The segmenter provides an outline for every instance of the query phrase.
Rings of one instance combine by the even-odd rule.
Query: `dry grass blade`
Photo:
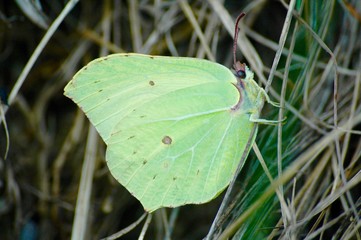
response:
[[[95,169],[96,153],[96,147],[98,143],[98,136],[96,131],[94,127],[90,126],[84,158],[84,161],[81,173],[81,177],[79,187],[75,212],[73,227],[71,239],[86,239],[88,230],[88,215],[90,212],[90,198],[92,190],[94,170]]]
[[[144,213],[139,219],[132,224],[127,227],[128,228],[123,229],[116,233],[112,234],[112,235],[102,239],[103,240],[110,240],[117,239],[123,236],[132,230],[138,225],[139,225],[142,220],[147,216],[146,224],[143,226],[147,226],[148,225],[150,220],[151,220],[151,214]]]

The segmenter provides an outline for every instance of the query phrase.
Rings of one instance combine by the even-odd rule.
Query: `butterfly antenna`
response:
[[[236,65],[236,56],[237,48],[237,44],[239,29],[238,24],[239,26],[239,22],[245,15],[245,13],[243,12],[241,13],[240,13],[236,20],[235,29],[234,37],[233,48],[234,65],[235,67]]]

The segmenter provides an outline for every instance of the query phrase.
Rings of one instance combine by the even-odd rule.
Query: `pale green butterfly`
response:
[[[254,142],[256,134],[250,137],[254,122],[268,122],[259,118],[259,111],[265,99],[269,101],[267,94],[253,79],[254,75],[244,64],[236,63],[236,76],[228,68],[216,63],[196,58],[152,56],[132,53],[126,54],[115,54],[94,60],[77,73],[65,88],[65,95],[73,100],[83,111],[97,130],[107,146],[106,159],[110,172],[123,186],[141,202],[146,211],[151,212],[162,207],[175,207],[187,204],[199,204],[207,202],[215,198],[227,187],[234,175],[249,138]]]

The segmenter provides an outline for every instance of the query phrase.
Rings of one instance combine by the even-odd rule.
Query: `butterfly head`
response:
[[[238,60],[234,65],[235,75],[239,81],[241,86],[242,84],[242,82],[249,82],[247,81],[253,80],[254,76],[253,72],[245,65],[247,64],[241,63]]]

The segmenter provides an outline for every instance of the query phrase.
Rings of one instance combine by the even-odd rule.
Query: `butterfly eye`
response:
[[[242,79],[245,79],[246,77],[246,72],[243,70],[239,70],[236,72],[237,76],[238,77]]]

